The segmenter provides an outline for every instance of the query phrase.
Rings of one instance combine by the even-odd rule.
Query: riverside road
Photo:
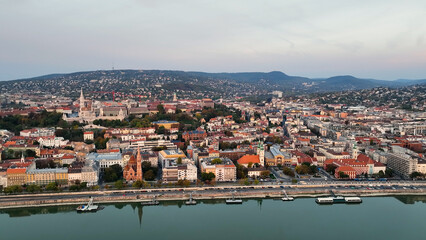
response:
[[[26,205],[61,204],[73,204],[86,201],[90,196],[102,202],[127,201],[135,201],[152,198],[154,195],[160,200],[183,199],[187,197],[190,193],[196,198],[204,199],[229,197],[234,193],[242,197],[279,197],[284,189],[290,195],[326,194],[332,191],[339,194],[371,195],[384,193],[389,195],[394,194],[417,194],[422,195],[426,194],[426,182],[420,181],[398,181],[378,182],[334,181],[303,181],[297,184],[293,184],[276,182],[264,182],[258,185],[254,185],[244,186],[232,184],[221,184],[217,186],[161,188],[135,189],[74,192],[44,193],[32,194],[10,195],[0,195],[0,207],[4,208],[16,206],[23,207]]]

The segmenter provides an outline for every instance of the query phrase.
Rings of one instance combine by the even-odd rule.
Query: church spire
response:
[[[140,151],[140,147],[138,145],[137,160],[136,158],[137,162],[137,171],[136,176],[137,180],[143,181],[142,180],[143,175],[142,170],[142,159]]]
[[[24,163],[25,162],[24,153],[25,152],[22,152],[21,157],[21,163]]]
[[[81,111],[83,107],[84,109],[84,104],[85,100],[84,97],[83,90],[81,87],[80,102],[80,109]]]

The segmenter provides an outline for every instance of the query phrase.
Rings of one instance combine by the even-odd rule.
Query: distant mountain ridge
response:
[[[66,94],[71,92],[75,95],[75,89],[82,87],[86,88],[90,91],[124,91],[134,94],[151,93],[156,94],[157,92],[167,96],[175,91],[180,91],[182,95],[192,96],[201,93],[207,96],[237,96],[265,94],[278,89],[286,94],[296,94],[366,89],[378,87],[400,87],[419,84],[426,84],[426,79],[414,80],[401,79],[392,81],[359,78],[349,75],[335,76],[327,78],[310,78],[299,76],[291,76],[279,71],[263,72],[212,73],[191,71],[161,70],[98,70],[63,74],[51,74],[32,78],[7,81],[0,81],[0,91],[5,92],[14,92],[27,89],[33,91]]]

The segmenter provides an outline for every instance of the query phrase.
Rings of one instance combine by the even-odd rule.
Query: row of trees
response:
[[[24,191],[31,193],[36,193],[44,191],[55,192],[61,190],[56,182],[52,182],[43,187],[42,187],[38,185],[28,185],[24,186],[16,185],[9,186],[4,188],[3,191],[6,194],[12,194],[21,193]]]
[[[62,114],[54,112],[48,112],[44,110],[39,113],[30,112],[27,116],[15,115],[11,115],[5,116],[0,118],[0,129],[6,129],[18,135],[20,131],[24,129],[36,127],[54,127],[58,126],[61,121],[66,122],[62,120]]]
[[[300,165],[296,166],[295,171],[299,174],[314,174],[318,172],[317,166],[313,165],[312,165],[308,162],[304,162]]]

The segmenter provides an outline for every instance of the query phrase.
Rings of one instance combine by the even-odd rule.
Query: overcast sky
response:
[[[112,69],[166,69],[217,72],[261,71],[282,71],[290,75],[313,77],[325,77],[348,74],[358,77],[384,79],[415,78],[426,78],[426,0],[275,0],[240,0],[211,0],[97,0],[48,1],[44,0],[0,0],[0,81],[56,73],[63,73],[88,70]]]

